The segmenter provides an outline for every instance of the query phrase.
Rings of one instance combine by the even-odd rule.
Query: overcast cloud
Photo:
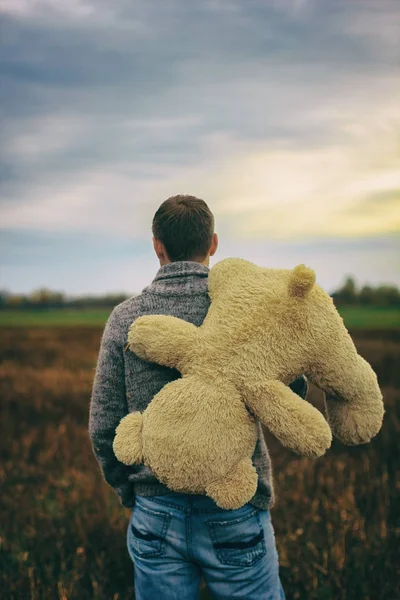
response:
[[[191,193],[204,198],[215,214],[221,249],[214,259],[235,255],[269,266],[293,266],[303,261],[317,269],[317,279],[331,291],[349,273],[364,282],[400,282],[400,176],[398,146],[400,115],[400,8],[397,1],[230,0],[189,2],[182,0],[90,0],[2,0],[1,79],[1,287],[25,292],[42,284],[71,292],[138,291],[153,277],[158,265],[151,248],[151,219],[160,202],[175,193]]]

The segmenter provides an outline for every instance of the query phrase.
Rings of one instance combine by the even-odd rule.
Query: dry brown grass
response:
[[[101,330],[85,329],[19,329],[2,329],[0,340],[0,375],[2,407],[2,468],[1,596],[6,599],[78,599],[120,600],[132,598],[132,566],[125,547],[125,533],[128,514],[102,479],[93,456],[87,432],[88,407]],[[383,430],[369,445],[351,448],[335,443],[325,457],[315,460],[302,459],[284,449],[268,435],[275,475],[277,502],[272,512],[281,564],[281,576],[288,600],[395,600],[400,598],[399,578],[395,563],[400,564],[399,555],[398,457],[400,389],[400,332],[356,332],[355,340],[360,352],[376,369],[385,396],[386,412]],[[313,388],[312,400],[321,407],[321,393]],[[203,589],[203,598],[209,597]]]

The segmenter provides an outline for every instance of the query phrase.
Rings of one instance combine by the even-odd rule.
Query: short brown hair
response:
[[[171,261],[188,260],[206,257],[210,249],[214,228],[214,218],[208,206],[203,200],[191,195],[175,195],[164,201],[155,213],[152,224],[152,230],[154,237],[162,242]]]

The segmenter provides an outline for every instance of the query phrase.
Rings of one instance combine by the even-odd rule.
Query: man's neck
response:
[[[192,259],[192,262],[196,262],[205,266],[209,267],[209,260],[210,260],[209,256],[204,259],[205,260],[200,260]],[[179,262],[177,261],[172,261],[161,259],[158,261],[160,262],[160,266],[163,266],[167,264],[171,264],[173,262]]]

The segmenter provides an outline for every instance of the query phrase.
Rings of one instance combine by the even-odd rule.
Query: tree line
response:
[[[17,309],[21,310],[28,309],[47,309],[60,308],[83,309],[104,308],[109,310],[132,295],[126,294],[108,294],[99,296],[89,295],[72,297],[60,292],[55,291],[45,288],[41,288],[29,294],[13,294],[7,291],[0,291],[0,309]]]
[[[358,288],[354,278],[348,277],[341,288],[331,294],[336,306],[346,306],[350,305],[382,307],[400,307],[400,292],[399,288],[393,285],[381,285],[374,287],[367,285]]]
[[[68,296],[61,292],[53,291],[47,288],[41,288],[29,294],[14,294],[7,291],[0,291],[0,310],[13,309],[48,309],[53,308],[89,309],[98,308],[110,309],[128,298],[130,294],[108,294],[100,296],[89,295],[76,297]],[[361,287],[357,286],[354,278],[348,277],[340,288],[331,294],[336,306],[345,306],[350,305],[382,307],[400,307],[400,289],[393,285],[382,285],[374,287],[367,285]]]

